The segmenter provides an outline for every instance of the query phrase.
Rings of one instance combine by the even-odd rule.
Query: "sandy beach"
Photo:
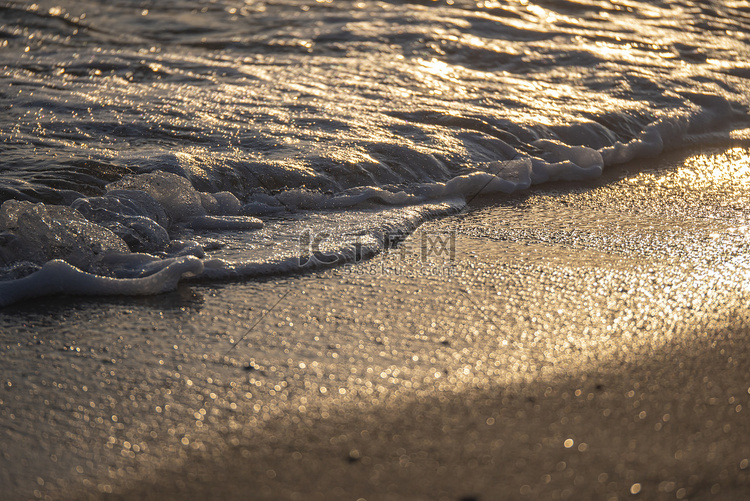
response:
[[[742,499],[750,495],[750,406],[748,210],[750,155],[747,146],[676,153],[610,170],[594,182],[545,185],[499,200],[476,199],[464,213],[426,223],[400,246],[368,261],[315,273],[233,283],[184,283],[176,292],[147,298],[46,298],[15,305],[1,310],[0,479],[3,499],[311,499],[330,500],[659,499]]]

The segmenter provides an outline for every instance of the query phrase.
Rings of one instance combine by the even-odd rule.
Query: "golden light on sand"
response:
[[[677,169],[675,175],[696,188],[700,187],[719,186],[730,191],[747,188],[750,183],[750,151],[743,147],[734,147],[721,154],[722,161],[716,161],[716,155],[710,155],[701,154],[693,156],[687,159],[684,167]]]

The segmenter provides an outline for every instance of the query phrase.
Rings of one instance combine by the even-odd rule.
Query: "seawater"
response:
[[[45,1],[4,3],[0,12],[0,305],[45,294],[151,294],[171,289],[181,279],[242,277],[289,272],[354,261],[378,253],[428,218],[454,213],[477,195],[500,197],[538,183],[596,178],[608,166],[696,144],[730,140],[748,126],[750,62],[750,3],[743,1],[414,1],[144,1]]]

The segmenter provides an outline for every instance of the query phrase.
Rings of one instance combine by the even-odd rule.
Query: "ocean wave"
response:
[[[0,287],[4,292],[3,304],[33,293],[138,290],[153,294],[152,286],[103,286],[164,273],[216,278],[299,271],[299,237],[313,219],[320,234],[371,234],[368,256],[388,245],[374,236],[389,228],[404,232],[427,214],[445,214],[478,195],[502,196],[539,183],[593,179],[609,166],[691,145],[731,139],[733,130],[747,128],[750,8],[743,2],[454,1],[442,2],[238,2],[223,0],[206,5],[185,0],[142,3],[87,0],[66,8],[47,1],[9,3],[1,7],[0,50],[2,164],[0,173]],[[54,275],[72,276],[70,266],[101,281],[82,280],[80,289],[37,286]],[[341,238],[336,263],[357,257],[363,243]],[[362,226],[337,232],[337,221],[356,213]],[[419,214],[401,221],[399,214],[409,206]]]

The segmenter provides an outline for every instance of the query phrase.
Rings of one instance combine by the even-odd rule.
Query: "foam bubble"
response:
[[[232,193],[224,191],[211,194],[207,193],[199,193],[203,207],[209,215],[222,216],[235,216],[239,214],[242,206],[241,202]]]
[[[54,259],[62,259],[85,270],[94,270],[101,255],[112,252],[129,252],[129,248],[123,240],[108,229],[85,219],[81,213],[69,207],[30,203],[25,201],[7,200],[0,208],[0,227],[3,237],[0,243],[0,263],[8,265],[20,260],[41,264]]]
[[[203,207],[201,196],[198,191],[194,189],[188,180],[178,175],[167,172],[154,172],[133,176],[127,176],[106,186],[108,190],[138,190],[146,193],[159,203],[171,222],[178,222],[205,215],[207,210]]]
[[[145,192],[131,191],[113,191],[101,197],[79,198],[72,203],[71,207],[77,210],[91,222],[95,222],[109,229],[125,241],[131,250],[141,252],[154,252],[163,249],[169,242],[169,236],[165,227],[158,223],[167,224],[167,218],[163,208]]]

